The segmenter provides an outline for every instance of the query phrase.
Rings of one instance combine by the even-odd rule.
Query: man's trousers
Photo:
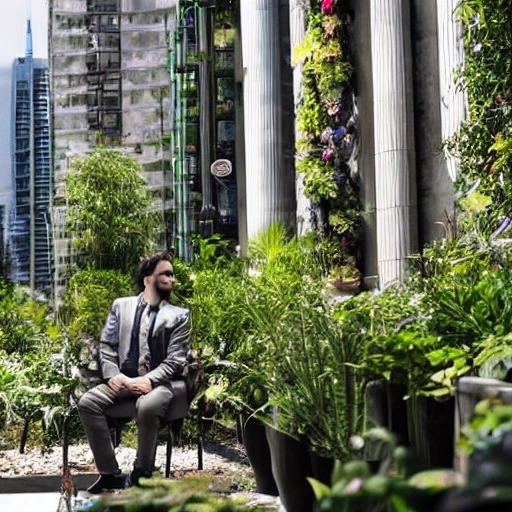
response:
[[[144,472],[154,472],[154,466],[160,426],[160,419],[164,417],[173,396],[172,390],[164,386],[158,386],[147,394],[137,397],[119,398],[116,393],[106,384],[100,384],[84,394],[78,402],[78,410],[94,459],[99,474],[114,474],[119,472],[119,467],[117,462],[105,412],[110,407],[121,402],[126,403],[128,410],[136,411],[137,435],[138,440],[137,453],[134,467]],[[131,402],[132,407],[128,407]]]

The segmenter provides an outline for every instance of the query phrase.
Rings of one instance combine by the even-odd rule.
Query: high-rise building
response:
[[[170,215],[172,186],[169,143],[170,123],[170,77],[168,67],[168,50],[176,22],[175,0],[50,0],[50,28],[50,77],[52,94],[53,148],[55,171],[55,191],[53,210],[56,297],[60,296],[69,274],[72,250],[68,233],[65,228],[65,200],[64,191],[65,177],[73,157],[86,155],[98,144],[115,147],[135,157],[141,164],[142,172],[154,197],[154,207],[161,209],[165,216]],[[167,245],[164,228],[160,245]]]
[[[5,247],[5,205],[1,204],[0,205],[0,250],[2,257]]]
[[[49,296],[52,290],[52,264],[50,214],[51,189],[52,185],[50,159],[50,109],[48,68],[46,59],[33,59],[31,25],[28,19],[27,24],[27,44],[25,57],[15,58],[13,68],[12,109],[12,150],[13,198],[9,222],[9,244],[11,252],[11,276],[14,282],[30,286],[31,290],[44,292]]]

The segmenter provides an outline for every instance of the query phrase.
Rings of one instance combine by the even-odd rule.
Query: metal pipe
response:
[[[212,162],[212,103],[211,99],[212,93],[212,77],[211,73],[212,67],[211,23],[209,19],[209,13],[207,8],[198,8],[197,14],[198,54],[199,58],[198,71],[199,117],[200,145],[200,160],[202,195],[202,205],[199,217],[201,226],[200,231],[203,237],[213,236],[213,211],[212,182],[210,172],[210,166]]]

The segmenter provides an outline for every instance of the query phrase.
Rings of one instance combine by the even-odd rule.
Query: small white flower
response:
[[[480,52],[483,46],[481,43],[477,43],[473,48],[473,53],[477,53]]]
[[[358,492],[362,489],[363,485],[363,481],[361,478],[357,477],[353,479],[347,484],[347,485],[344,490],[344,494],[354,494]]]
[[[350,437],[350,445],[353,450],[359,451],[363,449],[365,444],[364,438],[360,436],[356,435]]]
[[[259,277],[261,274],[262,273],[258,270],[254,268],[249,268],[248,273],[249,276],[252,277]]]

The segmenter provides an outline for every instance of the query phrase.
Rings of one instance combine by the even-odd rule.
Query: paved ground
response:
[[[34,511],[41,512],[57,512],[60,498],[60,493],[25,493],[23,494],[2,494],[0,497],[0,510],[3,512],[19,512],[23,511],[30,512]]]
[[[66,505],[60,501],[61,497],[60,493],[30,493],[4,494],[0,495],[0,512],[66,512]],[[249,503],[253,505],[259,505],[273,509],[277,512],[286,512],[282,506],[278,497],[269,496],[253,493],[239,493],[245,498],[249,498]],[[74,506],[85,506],[90,497],[85,494],[79,493]]]

